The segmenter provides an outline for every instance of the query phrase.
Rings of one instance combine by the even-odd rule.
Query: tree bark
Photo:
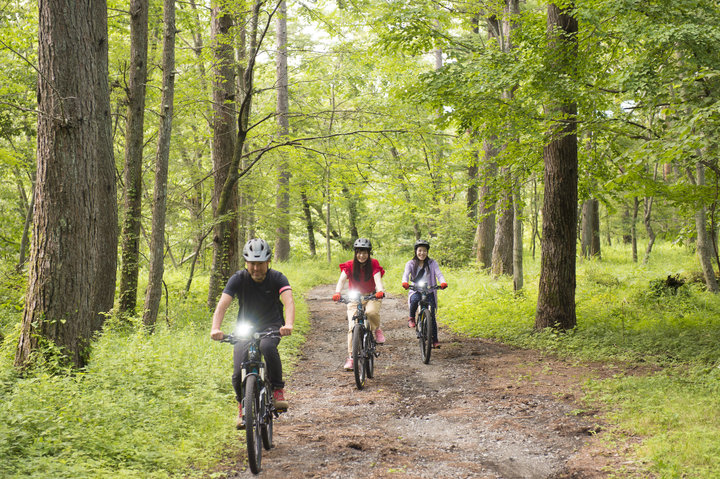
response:
[[[631,228],[632,260],[633,258],[633,262],[638,262],[637,237],[637,220],[639,209],[639,198],[634,196],[633,203],[633,210]]]
[[[315,257],[317,253],[316,249],[315,234],[310,205],[306,192],[302,190],[301,197],[303,212],[306,224],[310,254],[313,257]]]
[[[500,175],[505,183],[502,187],[501,194],[502,195],[497,204],[497,222],[494,241],[494,246],[492,252],[492,266],[491,271],[494,276],[507,275],[512,275],[513,267],[513,230],[514,212],[511,181],[511,176],[508,168],[502,168]]]
[[[718,293],[718,283],[713,266],[713,252],[714,248],[707,230],[707,211],[704,205],[699,204],[694,215],[695,217],[697,241],[696,246],[698,258],[704,275],[707,290],[714,293]],[[692,184],[701,187],[705,185],[705,168],[703,164],[698,163],[696,167],[696,178],[692,171],[688,170],[688,176]]]
[[[164,0],[164,17],[163,70],[161,108],[162,114],[159,129],[158,147],[156,157],[156,164],[152,218],[152,230],[150,246],[150,262],[148,282],[145,298],[145,307],[143,317],[143,322],[146,327],[153,328],[156,322],[162,292],[164,268],[165,224],[167,205],[167,182],[174,103],[175,57],[175,0]]]
[[[582,208],[581,231],[581,247],[582,255],[587,258],[594,257],[601,258],[599,222],[599,200],[592,198],[584,202]]]
[[[576,278],[577,187],[578,179],[578,164],[576,122],[577,107],[573,98],[559,98],[548,109],[551,121],[557,121],[559,126],[551,129],[549,142],[544,148],[544,173],[545,191],[543,207],[542,252],[538,299],[535,322],[535,329],[553,328],[561,330],[572,329],[576,324],[575,296]],[[548,4],[547,21],[550,46],[555,56],[548,64],[548,73],[554,77],[572,75],[577,58],[577,40],[578,24],[572,13],[574,2],[569,1],[561,8],[554,4]]]
[[[124,177],[124,217],[122,229],[122,240],[121,255],[122,259],[119,306],[120,313],[133,316],[136,309],[139,268],[139,247],[142,207],[142,184],[145,98],[147,74],[148,40],[148,20],[149,0],[130,0],[130,31],[131,39],[129,81],[127,89],[128,97],[128,106],[126,126],[125,164]]]
[[[213,144],[212,155],[214,186],[212,203],[215,226],[213,237],[213,260],[209,283],[208,298],[208,308],[214,308],[222,289],[229,278],[238,268],[239,263],[237,210],[238,202],[237,184],[234,180],[226,193],[225,187],[233,173],[233,158],[236,148],[236,131],[234,51],[230,31],[233,25],[233,16],[221,6],[215,6],[212,11],[211,33],[215,63],[213,79]],[[225,203],[221,204],[223,194],[227,195]]]
[[[644,216],[643,218],[646,231],[648,238],[648,243],[644,257],[643,264],[647,264],[656,238],[656,235],[652,227],[651,221],[652,215],[652,210],[654,202],[654,197],[646,197],[644,201]],[[657,163],[654,168],[653,181],[656,181],[658,176],[658,170],[659,166]]]
[[[280,0],[276,21],[276,41],[277,45],[276,70],[278,88],[277,95],[278,134],[282,138],[289,134],[289,109],[287,55],[287,8],[285,0]],[[276,212],[278,216],[278,225],[276,229],[276,238],[274,258],[277,261],[285,261],[289,259],[290,253],[290,202],[289,187],[291,178],[289,163],[286,156],[281,154],[278,163],[278,173],[276,197]]]
[[[497,167],[494,159],[497,155],[497,151],[494,147],[492,140],[483,142],[484,157],[479,188],[478,210],[479,220],[477,228],[477,260],[483,270],[492,268],[492,254],[494,246],[495,234],[495,200],[491,191],[491,187],[492,179],[497,175]]]
[[[523,220],[520,183],[518,180],[514,189],[514,199],[513,203],[514,207],[513,234],[513,279],[514,291],[518,292],[524,287],[523,268]]]
[[[107,6],[104,1],[69,0],[47,0],[39,3],[37,177],[29,276],[15,365],[22,368],[28,365],[34,351],[49,352],[51,343],[64,360],[78,367],[85,366],[89,357],[91,336],[102,327],[105,313],[112,309],[115,287],[118,237],[115,174],[111,128],[111,113],[108,79],[108,49]]]

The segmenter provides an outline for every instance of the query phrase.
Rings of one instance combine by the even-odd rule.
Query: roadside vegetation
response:
[[[695,255],[687,249],[665,243],[657,247],[647,265],[631,262],[628,248],[604,246],[602,260],[578,261],[576,300],[578,327],[567,333],[533,331],[537,292],[538,261],[526,261],[526,288],[520,295],[513,294],[511,278],[495,279],[469,269],[452,271],[448,276],[450,285],[441,299],[440,320],[455,331],[473,336],[493,339],[523,348],[536,349],[571,360],[609,363],[616,366],[618,373],[608,379],[588,380],[585,400],[590,408],[598,404],[607,412],[608,441],[634,443],[636,458],[650,472],[664,478],[685,477],[707,478],[720,476],[720,439],[717,434],[720,427],[720,297],[705,292]],[[625,477],[622,471],[615,471],[618,477]]]
[[[611,364],[618,371],[613,377],[589,380],[585,386],[586,407],[606,411],[605,435],[610,444],[635,444],[635,462],[657,477],[718,477],[720,468],[716,463],[720,448],[716,432],[720,427],[720,346],[720,298],[705,292],[701,282],[696,281],[698,266],[693,252],[686,248],[660,243],[647,265],[632,263],[626,247],[604,247],[602,260],[585,260],[578,263],[577,305],[578,327],[569,333],[537,332],[533,331],[539,258],[525,257],[526,288],[515,295],[510,278],[496,279],[471,267],[444,270],[451,286],[440,294],[440,322],[460,333],[547,352],[572,361]],[[155,334],[146,334],[139,324],[118,323],[113,317],[94,345],[90,365],[77,373],[57,374],[53,364],[40,365],[24,377],[18,377],[12,365],[20,314],[19,291],[10,280],[4,284],[1,326],[4,337],[0,368],[0,477],[189,477],[207,474],[221,458],[233,455],[239,446],[237,433],[231,426],[235,408],[229,378],[231,373],[230,348],[208,339],[210,313],[205,309],[207,278],[195,278],[198,289],[185,298],[181,295],[186,279],[176,273],[168,278],[169,310],[162,310]],[[308,313],[302,295],[315,285],[334,283],[340,258],[329,266],[322,260],[298,260],[276,266],[291,278],[298,307],[296,333],[282,341],[282,355],[288,372],[308,330]],[[400,277],[406,256],[377,254],[387,269],[386,288],[401,295]],[[684,283],[676,288],[666,286],[668,275]],[[232,311],[223,326],[231,328]],[[622,478],[623,471],[612,472]]]

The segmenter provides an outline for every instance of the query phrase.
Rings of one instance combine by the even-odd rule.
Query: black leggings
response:
[[[281,339],[276,336],[267,336],[260,340],[260,350],[264,358],[267,370],[267,376],[274,389],[280,389],[284,388],[284,383],[282,379],[282,365],[280,356],[277,347]],[[235,344],[234,351],[234,371],[232,377],[232,384],[236,393],[236,398],[240,403],[243,397],[242,384],[242,363],[246,360],[249,341],[241,341]]]

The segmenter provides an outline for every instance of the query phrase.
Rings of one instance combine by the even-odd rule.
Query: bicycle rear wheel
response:
[[[246,427],[246,441],[249,466],[253,474],[257,474],[261,471],[262,450],[260,424],[258,413],[259,411],[259,393],[257,387],[257,378],[254,374],[246,377],[245,387],[244,412]]]
[[[352,340],[352,346],[353,368],[356,385],[358,389],[362,390],[365,384],[366,372],[366,359],[363,346],[363,337],[365,328],[360,324],[356,324],[353,329]]]
[[[368,330],[366,330],[365,338],[364,343],[364,352],[366,359],[365,368],[366,366],[366,374],[368,378],[372,379],[374,372],[374,361],[375,357],[374,352],[374,341],[372,333]]]
[[[432,345],[432,328],[430,312],[426,309],[421,309],[419,316],[418,324],[419,332],[419,342],[423,364],[428,364],[430,360]]]
[[[273,446],[273,422],[274,416],[271,408],[272,400],[269,389],[267,386],[262,388],[261,393],[260,402],[261,408],[259,416],[261,419],[261,434],[263,447],[267,450],[270,450]]]

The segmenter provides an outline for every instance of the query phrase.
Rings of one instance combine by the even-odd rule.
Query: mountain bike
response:
[[[420,293],[419,311],[417,316],[416,325],[416,331],[421,353],[421,357],[424,364],[428,364],[430,360],[433,341],[433,327],[436,327],[434,311],[431,311],[429,296],[436,290],[441,288],[438,286],[429,286],[424,282],[409,285],[409,289]]]
[[[353,315],[352,346],[353,371],[356,385],[359,390],[364,389],[366,378],[372,378],[374,373],[374,359],[380,355],[376,348],[376,342],[373,334],[367,325],[367,317],[363,303],[368,300],[377,300],[374,293],[366,295],[361,295],[356,292],[350,292],[349,296],[344,296],[338,301],[342,303],[350,303],[357,302],[357,309]]]
[[[253,474],[257,474],[261,471],[262,449],[270,450],[273,446],[273,420],[278,417],[281,411],[276,409],[273,402],[273,388],[266,376],[266,367],[259,346],[262,339],[266,337],[280,337],[279,331],[275,330],[260,332],[253,332],[251,326],[241,323],[234,334],[227,335],[220,341],[235,344],[241,341],[249,341],[247,355],[247,359],[243,362],[242,367],[243,414],[245,421],[246,441],[249,465]]]

